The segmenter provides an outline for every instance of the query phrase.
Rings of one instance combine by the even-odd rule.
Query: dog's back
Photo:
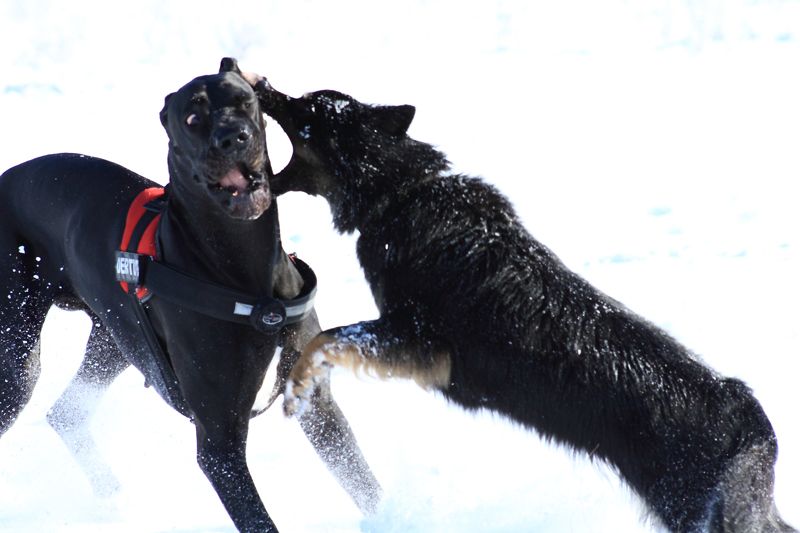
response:
[[[156,184],[116,164],[97,158],[76,154],[55,154],[34,159],[7,170],[0,178],[0,208],[4,214],[0,222],[5,228],[0,237],[3,246],[26,243],[41,252],[40,257],[64,247],[64,240],[73,237],[82,225],[84,230],[101,224],[108,229],[110,225],[122,227],[127,206],[140,191]],[[109,230],[109,242],[94,244],[97,249],[107,244],[113,249],[118,235]],[[76,241],[72,246],[80,246]]]
[[[772,498],[777,439],[763,410],[742,381],[720,377],[669,335],[605,295],[565,267],[560,260],[526,231],[505,198],[482,180],[458,176],[449,176],[423,182],[389,204],[384,213],[359,228],[358,254],[368,280],[381,288],[381,308],[400,329],[429,329],[423,335],[442,339],[451,346],[451,374],[443,395],[467,408],[497,411],[552,440],[609,462],[647,503],[656,517],[674,531],[792,531],[781,523]]]

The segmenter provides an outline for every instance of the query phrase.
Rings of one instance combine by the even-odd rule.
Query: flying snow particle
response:
[[[341,112],[345,107],[349,106],[350,102],[342,100],[341,100],[334,102],[335,111],[336,109],[337,114]]]

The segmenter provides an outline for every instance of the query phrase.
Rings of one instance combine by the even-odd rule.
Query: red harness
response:
[[[157,260],[158,256],[155,238],[157,226],[162,213],[156,214],[145,208],[145,204],[160,197],[164,194],[164,189],[159,187],[152,187],[141,192],[134,200],[129,209],[120,249],[121,250],[150,256]],[[137,297],[141,300],[149,292],[143,287],[137,287]],[[143,228],[136,228],[147,213],[151,219],[148,224],[145,220]],[[128,283],[120,281],[122,288],[125,292],[129,292]],[[138,244],[130,239],[138,236]],[[128,248],[132,246],[136,246],[132,251]],[[140,235],[134,236],[135,232]]]
[[[223,320],[251,325],[261,332],[272,335],[281,330],[283,326],[301,321],[312,312],[316,290],[316,277],[310,267],[295,257],[290,256],[295,267],[302,277],[304,284],[299,295],[293,299],[285,300],[242,292],[200,279],[187,272],[159,261],[157,239],[157,230],[160,217],[166,206],[165,189],[154,187],[143,191],[135,198],[128,213],[120,251],[116,252],[116,279],[134,302],[143,327],[149,328],[149,323],[142,305],[153,294],[182,307]]]
[[[301,321],[312,313],[316,288],[316,277],[310,267],[298,259],[294,259],[294,265],[305,281],[300,294],[290,301],[236,291],[217,284],[201,280],[186,272],[159,261],[156,235],[160,217],[166,206],[164,188],[154,187],[145,190],[136,197],[129,209],[120,249],[116,254],[116,279],[129,297],[143,334],[151,350],[155,366],[153,374],[159,393],[178,411],[191,417],[191,412],[181,391],[176,375],[147,315],[144,304],[145,300],[152,295],[182,307],[217,319],[248,325],[267,335],[277,334],[286,325]]]

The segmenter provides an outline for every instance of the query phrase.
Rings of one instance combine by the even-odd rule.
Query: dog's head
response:
[[[387,106],[364,104],[345,94],[329,90],[308,93],[299,98],[293,98],[278,92],[267,83],[258,93],[264,111],[278,122],[292,142],[293,154],[287,167],[270,181],[274,195],[290,191],[300,191],[325,197],[330,204],[335,227],[342,232],[353,232],[376,203],[394,192],[404,190],[426,176],[446,170],[450,166],[444,156],[429,145],[412,139],[406,134],[415,114],[415,108],[409,105]]]
[[[271,204],[269,184],[271,170],[266,149],[263,117],[256,97],[251,87],[245,80],[234,59],[224,58],[218,74],[198,77],[167,97],[161,115],[161,121],[169,137],[169,162],[170,180],[176,192],[206,201],[210,200],[218,205],[233,218],[248,220],[258,218]]]

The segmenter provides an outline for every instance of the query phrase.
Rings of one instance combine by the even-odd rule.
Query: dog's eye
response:
[[[196,114],[190,114],[186,119],[186,124],[188,125],[192,125],[198,123],[198,119]]]

